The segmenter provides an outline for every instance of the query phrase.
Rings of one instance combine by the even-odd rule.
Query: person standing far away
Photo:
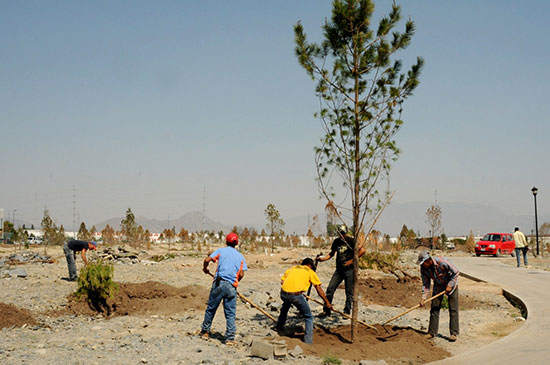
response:
[[[524,265],[526,268],[528,265],[528,260],[527,256],[528,246],[525,235],[520,231],[518,227],[515,227],[514,231],[513,236],[515,243],[515,253],[517,261],[517,266],[519,269],[521,261],[520,257],[520,253],[521,251],[523,255]]]
[[[341,282],[344,281],[346,298],[344,310],[344,314],[350,314],[353,302],[353,261],[355,244],[356,240],[349,234],[346,226],[343,225],[338,228],[338,237],[332,242],[331,250],[328,255],[323,257],[319,256],[316,257],[317,261],[321,262],[329,260],[336,254],[336,269],[329,283],[326,291],[326,295],[330,303],[332,303],[334,294]],[[324,308],[324,311],[318,317],[325,317],[331,315],[331,308]],[[360,247],[357,257],[361,257],[366,252],[364,247]]]
[[[226,247],[217,249],[203,260],[203,273],[211,275],[208,267],[209,263],[213,261],[218,263],[217,269],[215,274],[205,312],[204,320],[201,327],[201,337],[205,339],[209,339],[212,322],[218,307],[223,299],[223,304],[226,323],[225,344],[231,346],[236,345],[235,339],[236,329],[235,321],[236,317],[236,306],[237,288],[244,275],[244,271],[247,271],[247,265],[243,256],[236,248],[238,241],[238,235],[235,233],[229,233],[226,238]]]
[[[423,306],[428,296],[432,280],[434,282],[432,296],[444,291],[448,297],[450,321],[449,328],[450,332],[449,341],[454,342],[459,334],[459,315],[458,284],[459,270],[452,264],[444,258],[436,257],[431,257],[427,251],[424,251],[419,254],[417,262],[421,269],[422,285],[422,298],[419,304]],[[439,324],[439,315],[443,299],[443,296],[433,299],[431,303],[429,325],[427,337],[431,339],[437,336]]]
[[[313,285],[320,297],[324,300],[326,307],[332,309],[332,306],[322,289],[320,281],[315,271],[315,266],[314,262],[311,258],[307,258],[302,261],[301,265],[297,265],[285,271],[281,279],[281,291],[280,296],[283,302],[280,312],[276,327],[278,331],[283,331],[286,322],[289,309],[293,304],[297,309],[305,321],[305,329],[304,342],[309,344],[313,343],[313,316],[311,312],[309,304],[304,295],[310,285]]]
[[[93,241],[71,240],[64,243],[63,250],[67,261],[69,276],[68,281],[76,281],[77,277],[76,260],[76,253],[81,251],[81,256],[86,266],[88,263],[86,256],[86,250],[95,250],[97,247],[97,242]]]

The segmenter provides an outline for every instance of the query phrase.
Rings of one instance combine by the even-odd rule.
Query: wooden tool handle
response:
[[[334,309],[331,310],[347,318],[351,319],[353,318],[349,315],[343,312]],[[357,321],[357,322],[365,326],[378,332],[376,328],[362,321],[358,320]],[[319,304],[324,306],[325,304],[322,302],[309,296],[305,295],[306,298],[315,302]]]
[[[237,295],[242,299],[248,303],[252,306],[257,309],[262,313],[275,322],[277,322],[277,320],[272,316],[247,298],[238,292],[237,291]]]
[[[250,305],[258,310],[269,318],[275,322],[277,322],[277,320],[272,316],[261,308],[246,297],[238,292],[237,291],[237,295],[243,300],[250,304]],[[213,277],[215,276],[212,273],[208,272],[209,275]]]
[[[394,317],[385,322],[384,322],[383,326],[396,319],[416,309],[420,307],[420,304],[417,304],[417,305]],[[440,296],[444,294],[446,292],[444,291],[441,292],[431,297],[424,301],[424,303],[427,303]]]

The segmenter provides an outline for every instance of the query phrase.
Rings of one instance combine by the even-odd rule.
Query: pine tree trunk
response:
[[[353,58],[354,60],[354,128],[354,157],[353,196],[352,202],[353,216],[354,249],[353,262],[353,301],[352,306],[351,341],[353,343],[356,337],[357,329],[358,307],[358,249],[357,240],[360,230],[360,178],[361,166],[360,143],[361,138],[360,125],[359,96],[359,56],[357,51],[356,44],[354,44]]]

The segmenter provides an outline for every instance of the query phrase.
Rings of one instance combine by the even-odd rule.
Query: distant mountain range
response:
[[[448,236],[468,235],[471,230],[476,235],[491,232],[512,232],[517,225],[525,234],[529,234],[535,225],[533,215],[518,215],[511,212],[506,212],[496,207],[482,204],[453,203],[439,202],[442,212],[442,222],[443,232]],[[376,229],[394,236],[398,235],[403,225],[406,224],[409,229],[413,229],[423,235],[429,235],[429,228],[426,219],[426,211],[434,203],[426,202],[412,202],[408,203],[391,203],[383,214]],[[539,213],[539,226],[546,221]]]
[[[439,202],[442,212],[442,220],[443,232],[448,236],[465,236],[471,231],[476,235],[481,235],[488,232],[511,232],[516,225],[526,234],[530,234],[534,227],[534,215],[519,215],[504,211],[496,207],[481,204],[453,203]],[[407,203],[391,203],[384,212],[374,228],[395,238],[400,232],[403,224],[421,235],[429,235],[429,229],[426,219],[426,210],[434,203],[428,202],[411,202]],[[203,227],[203,217],[201,212],[193,211],[173,220],[160,220],[140,216],[136,217],[136,222],[151,232],[161,232],[167,228],[175,227],[178,233],[182,227],[192,232],[200,231]],[[290,217],[282,217],[285,222],[284,231],[288,234],[294,233],[301,235],[307,233],[308,225],[312,225],[315,214]],[[204,230],[217,232],[222,231],[228,233],[235,224],[234,222],[221,223],[213,220],[206,216],[204,220]],[[120,223],[123,217],[114,217],[95,224],[96,230],[101,230],[108,224],[116,230],[120,229]],[[326,213],[318,213],[318,222],[313,231],[316,235],[326,232]],[[259,233],[266,225],[263,215],[260,220],[246,224],[237,224],[240,228],[245,226],[257,229]],[[539,210],[539,226],[550,221],[550,216]],[[17,226],[24,224],[28,229],[32,224],[24,220],[17,219]],[[34,224],[35,228],[40,229],[40,223]],[[86,225],[91,228],[91,223]]]
[[[150,231],[151,232],[161,232],[165,229],[175,227],[177,233],[183,228],[189,231],[201,231],[203,228],[203,214],[200,212],[190,212],[174,220],[164,220],[152,219],[138,215],[135,219],[137,224]],[[232,229],[205,216],[204,219],[204,230],[217,232],[221,231],[228,232]],[[114,217],[98,223],[95,226],[98,231],[102,230],[107,224],[114,228],[116,230],[120,229],[120,224],[124,217]]]
[[[526,234],[530,234],[535,225],[533,215],[518,215],[506,212],[496,207],[482,204],[452,203],[441,202],[437,204],[442,208],[442,224],[443,232],[448,236],[461,236],[468,235],[471,230],[476,235],[482,235],[488,232],[512,232],[517,225]],[[422,235],[428,235],[430,229],[426,220],[426,211],[434,203],[430,202],[411,202],[407,203],[392,203],[385,210],[374,228],[395,238],[399,234],[404,224],[409,228]],[[285,219],[284,232],[302,234],[307,233],[308,221],[308,215]],[[326,229],[326,213],[319,213],[319,228],[314,230],[315,235]],[[539,227],[545,222],[550,221],[550,217],[542,215],[539,210]],[[260,229],[264,227],[266,223],[251,225]],[[313,214],[309,214],[309,221],[311,224]]]

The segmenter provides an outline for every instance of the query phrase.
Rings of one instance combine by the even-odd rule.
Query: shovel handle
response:
[[[272,316],[254,303],[247,298],[243,295],[238,292],[237,291],[237,295],[243,300],[250,304],[250,305],[258,310],[273,321],[276,322],[278,321]]]
[[[258,310],[273,321],[276,322],[278,321],[272,316],[261,308],[246,297],[238,292],[237,291],[237,295],[243,300],[248,303],[253,307]],[[209,275],[213,277],[215,276],[212,273],[208,272],[208,276]]]
[[[417,304],[417,305],[394,317],[385,322],[384,322],[383,326],[384,326],[390,322],[410,312],[420,307],[420,304]],[[446,292],[444,291],[441,292],[425,300],[424,303],[427,303],[440,296],[444,294]]]

